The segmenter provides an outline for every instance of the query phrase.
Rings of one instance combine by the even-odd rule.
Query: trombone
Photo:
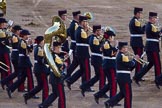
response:
[[[4,63],[0,61],[0,64],[3,66],[0,66],[0,68],[6,72],[11,68]]]
[[[135,59],[137,62],[143,65],[148,65],[150,63],[146,61],[141,58],[138,59]],[[128,51],[128,53],[129,55],[134,57],[135,55],[135,54]],[[142,55],[143,55],[143,54],[142,53]]]

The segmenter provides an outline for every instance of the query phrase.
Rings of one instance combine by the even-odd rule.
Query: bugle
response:
[[[137,62],[143,65],[148,65],[150,63],[146,61],[141,58],[138,59],[135,59]],[[128,54],[131,56],[135,57],[135,54],[128,51]]]
[[[0,61],[0,65],[3,65],[1,66],[0,67],[1,69],[7,72],[10,68],[9,66],[8,66],[4,63]]]

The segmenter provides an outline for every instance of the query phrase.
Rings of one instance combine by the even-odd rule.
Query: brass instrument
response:
[[[90,22],[94,21],[94,17],[92,13],[90,12],[85,12],[83,15],[87,17],[89,22]]]
[[[0,66],[1,69],[7,72],[10,68],[9,66],[8,66],[4,63],[0,61],[0,64],[3,66]]]
[[[89,22],[92,22],[94,19],[94,17],[92,13],[90,12],[85,12],[83,15],[87,17]],[[92,33],[93,31],[92,27],[91,26],[90,27],[88,23],[87,28],[88,26],[88,31]],[[68,18],[67,18],[66,17],[67,21],[69,21],[71,24],[72,20]]]
[[[158,31],[161,31],[162,27],[162,23],[161,25],[159,17],[157,17],[157,21],[156,24]]]
[[[140,18],[139,21],[140,21],[142,26],[146,25],[148,21],[146,18]]]
[[[2,10],[3,14],[6,14],[6,0],[2,0],[0,3],[0,9]]]
[[[155,25],[156,25],[157,29],[160,33],[159,34],[161,38],[160,41],[161,39],[161,49],[162,47],[162,23],[161,25],[159,17],[157,17],[157,21]]]
[[[150,63],[146,61],[141,58],[138,59],[135,59],[137,62],[143,65],[148,65]],[[135,54],[128,51],[128,53],[129,55],[134,57],[135,55]]]
[[[114,32],[115,35],[116,33],[116,32],[112,27],[108,26],[102,26],[101,28],[102,32],[106,32],[110,31]],[[104,41],[105,40],[104,35],[105,34],[101,34],[100,37],[100,41]]]
[[[90,21],[91,23],[94,19],[94,17],[92,13],[90,12],[85,12],[83,15],[87,17],[89,23]],[[87,28],[88,26],[88,31],[92,33],[93,33],[93,29],[91,26],[90,27],[88,22]]]
[[[66,39],[67,35],[66,37],[66,31],[65,26],[63,22],[60,17],[56,16],[54,16],[52,20],[52,22],[53,26],[49,27],[45,32],[44,39],[45,39],[44,50],[45,56],[50,67],[53,71],[53,74],[54,72],[55,76],[60,77],[61,75],[61,74],[53,59],[52,53],[50,49],[52,40],[54,38],[60,42],[62,42],[63,43]]]

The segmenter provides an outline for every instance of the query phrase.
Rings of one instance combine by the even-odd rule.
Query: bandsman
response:
[[[33,70],[35,71],[33,71],[35,75],[37,82],[38,85],[30,91],[27,93],[22,96],[24,96],[24,100],[27,105],[27,101],[34,96],[39,92],[42,90],[42,103],[46,98],[47,100],[48,94],[48,90],[49,92],[47,77],[49,73],[49,72],[46,66],[45,62],[45,58],[43,50],[44,41],[44,37],[42,36],[37,36],[35,40],[36,45],[34,49],[34,68]]]
[[[104,40],[102,48],[103,50],[103,67],[104,73],[106,77],[108,80],[108,84],[107,84],[100,90],[96,93],[94,95],[96,103],[99,103],[99,98],[103,97],[109,89],[110,91],[110,98],[111,98],[116,95],[117,89],[116,74],[116,61],[117,45],[117,41],[114,40],[115,35],[116,36],[114,32],[110,30],[109,30],[105,32],[104,31],[104,36],[105,42]]]
[[[153,12],[149,12],[149,21],[146,26],[146,47],[145,45],[146,49],[147,59],[149,63],[149,64],[143,67],[140,71],[134,78],[136,83],[139,85],[139,82],[142,77],[153,67],[151,66],[154,66],[155,72],[155,78],[161,74],[161,67],[160,56],[159,52],[160,52],[159,44],[159,40],[161,33],[162,32],[158,30],[156,25],[155,25],[157,22],[157,13]],[[158,83],[156,83],[156,84],[159,89]]]
[[[26,76],[28,79],[27,85],[28,87],[28,91],[31,91],[34,87],[34,85],[32,73],[32,63],[31,63],[29,55],[33,50],[32,40],[30,38],[29,40],[29,35],[31,35],[29,31],[24,29],[20,32],[20,34],[21,38],[18,49],[19,51],[19,59],[18,64],[20,76],[18,77],[21,77],[17,80],[11,85],[6,89],[8,94],[9,98],[11,98],[11,93],[12,93],[26,80]]]
[[[118,52],[116,60],[117,66],[117,70],[116,68],[117,74],[117,82],[119,86],[119,90],[120,89],[119,93],[111,98],[107,101],[105,103],[105,107],[108,108],[115,106],[118,102],[124,98],[124,108],[132,108],[132,88],[131,83],[132,83],[130,74],[131,74],[132,69],[135,67],[136,62],[133,58],[133,60],[129,60],[128,56],[124,55],[126,54],[128,50],[127,45],[129,43],[125,42],[120,42],[118,43],[119,53]],[[136,54],[135,59],[139,59],[139,56],[137,55]]]
[[[140,56],[142,55],[144,46],[143,43],[143,38],[142,38],[145,31],[145,24],[143,27],[141,24],[140,19],[142,16],[142,14],[143,8],[141,8],[135,7],[134,10],[134,16],[130,21],[129,25],[130,37],[130,45],[132,48],[135,55],[138,54]],[[142,64],[138,63],[137,64],[135,69],[135,73],[136,75],[138,71],[139,72],[142,67]]]
[[[10,55],[9,57],[10,50],[8,46],[9,45],[9,41],[6,33],[7,23],[6,19],[4,18],[0,18],[0,61],[9,67],[7,70],[6,66],[4,67],[6,70],[0,68],[1,76],[1,80],[2,80],[11,74],[12,71],[11,68]],[[4,85],[2,84],[1,84],[3,89],[4,89]],[[9,83],[12,84],[12,81]]]
[[[66,52],[67,54],[69,51],[69,44],[68,39],[69,33],[67,29],[66,29],[66,33],[67,37],[65,42],[63,43],[62,47],[62,51]],[[59,10],[58,13],[59,16],[64,23],[67,19],[67,10]],[[70,63],[70,59],[69,57],[66,61],[66,62],[69,67]],[[66,28],[66,24],[65,27]]]
[[[99,81],[99,90],[103,88],[105,84],[105,77],[102,66],[102,50],[101,43],[99,39],[99,38],[101,35],[101,25],[94,25],[93,28],[93,34],[89,36],[89,43],[91,51],[91,64],[93,65],[95,72],[95,76],[87,82],[83,83],[80,87],[82,95],[85,96],[85,94],[84,94],[87,88],[91,87],[92,86],[98,81]]]
[[[66,78],[70,77],[73,71],[77,68],[79,64],[76,54],[76,49],[75,51],[76,47],[75,32],[78,27],[79,19],[79,15],[82,13],[79,11],[76,11],[72,12],[73,16],[73,20],[70,25],[68,29],[69,34],[71,39],[70,49],[69,53],[71,53],[72,51],[73,57],[72,62],[68,68],[67,69],[67,74]]]
[[[54,41],[53,44],[53,53],[52,51],[53,58],[55,62],[57,67],[58,67],[60,74],[61,72],[61,77],[59,77],[55,76],[54,72],[51,72],[50,75],[50,81],[52,88],[52,92],[44,102],[39,105],[39,108],[48,108],[52,103],[52,102],[56,100],[58,96],[58,108],[66,108],[66,99],[65,95],[64,88],[63,80],[65,76],[65,70],[64,72],[65,66],[62,60],[59,56],[59,55],[61,52],[61,43],[58,41]]]
[[[89,50],[88,37],[86,32],[87,30],[87,17],[85,16],[79,16],[79,26],[76,31],[75,35],[76,43],[76,52],[77,58],[79,62],[80,70],[75,72],[73,75],[66,80],[67,85],[69,89],[71,89],[71,85],[76,81],[82,76],[82,83],[84,83],[90,80],[90,70],[89,57],[90,59]],[[90,87],[89,89],[88,87],[89,91],[91,91]]]
[[[12,26],[12,37],[11,42],[12,46],[11,59],[14,69],[14,72],[7,77],[2,80],[1,83],[3,85],[8,84],[8,82],[13,80],[14,78],[18,77],[19,72],[18,71],[18,61],[19,55],[18,46],[20,39],[20,31],[22,30],[21,26],[17,25],[16,24],[13,28]],[[20,91],[23,91],[24,90],[24,86],[23,89],[23,90],[19,88]]]

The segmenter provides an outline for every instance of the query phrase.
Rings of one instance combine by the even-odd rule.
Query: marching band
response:
[[[81,15],[81,11],[76,11],[72,12],[73,18],[69,27],[67,28],[64,22],[67,20],[67,10],[58,10],[58,16],[53,17],[52,23],[52,27],[47,29],[44,36],[37,36],[35,39],[35,47],[30,37],[30,31],[23,28],[19,25],[15,25],[12,27],[7,27],[7,21],[2,15],[0,18],[0,68],[1,78],[0,82],[3,89],[6,89],[9,98],[12,98],[12,94],[17,88],[19,92],[26,92],[23,96],[25,104],[31,98],[40,98],[35,95],[42,90],[42,102],[37,106],[40,108],[47,108],[58,98],[58,108],[66,108],[66,96],[64,86],[71,90],[74,83],[81,77],[81,85],[77,85],[81,89],[81,93],[85,98],[85,92],[95,92],[91,89],[98,80],[99,82],[99,87],[98,92],[94,93],[94,99],[98,105],[99,103],[99,99],[104,98],[109,99],[104,103],[106,108],[110,108],[120,104],[117,103],[124,98],[124,108],[132,108],[132,85],[131,73],[135,67],[135,73],[132,79],[140,86],[140,81],[145,81],[141,78],[154,66],[155,70],[155,86],[160,89],[162,85],[162,76],[161,69],[159,39],[162,35],[162,29],[157,29],[157,24],[156,26],[158,15],[154,12],[149,12],[149,20],[146,25],[141,25],[140,19],[142,14],[143,8],[135,7],[134,10],[134,15],[129,24],[130,38],[130,45],[134,53],[131,60],[127,54],[128,52],[128,42],[119,41],[115,40],[116,34],[112,28],[108,26],[102,31],[102,25],[95,25],[91,28],[88,23],[88,19],[92,19],[91,12],[85,15]],[[32,53],[34,48],[34,66],[32,71],[32,65],[30,53]],[[148,62],[143,61],[143,52],[146,52]],[[91,64],[94,68],[94,77],[91,78]],[[33,72],[37,81],[37,85],[34,88]],[[143,44],[143,34],[146,34],[146,45]],[[24,84],[27,77],[27,92],[24,85]],[[50,94],[48,82],[51,84],[52,90]],[[108,91],[110,92],[109,96],[105,95]],[[72,60],[70,57],[71,53],[73,55]],[[74,71],[79,65],[79,67],[74,73]],[[71,41],[67,40],[70,36]],[[118,93],[117,86],[119,86],[119,91]],[[16,77],[18,79],[13,82]],[[141,61],[145,63],[144,66]],[[11,64],[13,65],[13,70],[11,65]],[[63,84],[65,80],[66,84]]]

